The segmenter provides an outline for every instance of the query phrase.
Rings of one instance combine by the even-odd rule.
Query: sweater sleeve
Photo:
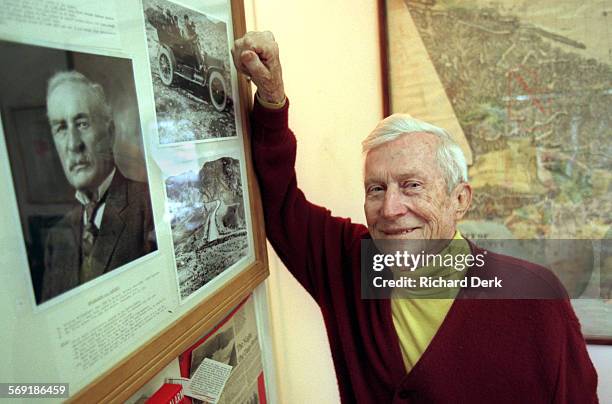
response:
[[[355,225],[348,219],[333,217],[328,209],[309,203],[298,186],[294,167],[296,155],[296,139],[288,125],[288,115],[289,101],[283,108],[274,110],[264,108],[256,101],[251,115],[253,160],[261,191],[267,237],[285,265],[307,291],[319,302],[323,290],[331,288],[329,271],[340,271],[345,262],[346,253],[359,233],[366,231],[364,226]]]
[[[569,300],[565,299],[562,303],[566,330],[562,330],[560,337],[562,341],[560,348],[559,355],[557,378],[557,382],[553,402],[566,404],[575,403],[598,403],[597,392],[597,373],[589,357],[580,327],[579,321],[574,312]]]

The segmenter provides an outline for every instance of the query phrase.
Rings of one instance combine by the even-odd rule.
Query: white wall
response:
[[[376,0],[311,0],[307,1],[245,0],[248,30],[271,30],[280,46],[286,92],[291,101],[290,124],[298,139],[297,169],[299,185],[311,201],[329,208],[336,215],[348,217],[363,223],[360,142],[382,117],[382,97]],[[324,325],[318,307],[286,270],[273,251],[269,249],[271,275],[268,281],[272,328],[270,337],[274,340],[279,403],[319,402],[324,403],[340,402]],[[612,386],[606,378],[612,373],[612,347],[588,347],[599,374],[599,394],[601,403],[612,403]]]

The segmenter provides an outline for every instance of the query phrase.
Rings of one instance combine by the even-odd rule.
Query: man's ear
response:
[[[455,203],[456,208],[455,211],[455,220],[457,221],[461,220],[471,205],[472,199],[472,188],[470,184],[465,182],[462,182],[456,186],[451,195],[451,197]]]

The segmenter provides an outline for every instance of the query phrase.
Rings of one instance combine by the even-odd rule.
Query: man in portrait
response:
[[[114,154],[115,126],[111,109],[102,87],[77,71],[63,71],[55,74],[48,82],[47,95],[47,114],[54,144],[67,180],[74,189],[78,205],[65,214],[61,220],[50,229],[45,243],[43,280],[41,303],[132,261],[157,249],[148,185],[126,178],[117,167]]]

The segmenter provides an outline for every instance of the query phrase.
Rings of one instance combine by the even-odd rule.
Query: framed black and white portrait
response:
[[[3,126],[19,213],[23,238],[36,302],[42,304],[157,250],[155,232],[132,64],[130,59],[0,41],[0,51],[5,61],[0,67],[1,109]],[[97,203],[96,210],[88,217],[87,208]],[[87,246],[88,228],[93,234]]]

